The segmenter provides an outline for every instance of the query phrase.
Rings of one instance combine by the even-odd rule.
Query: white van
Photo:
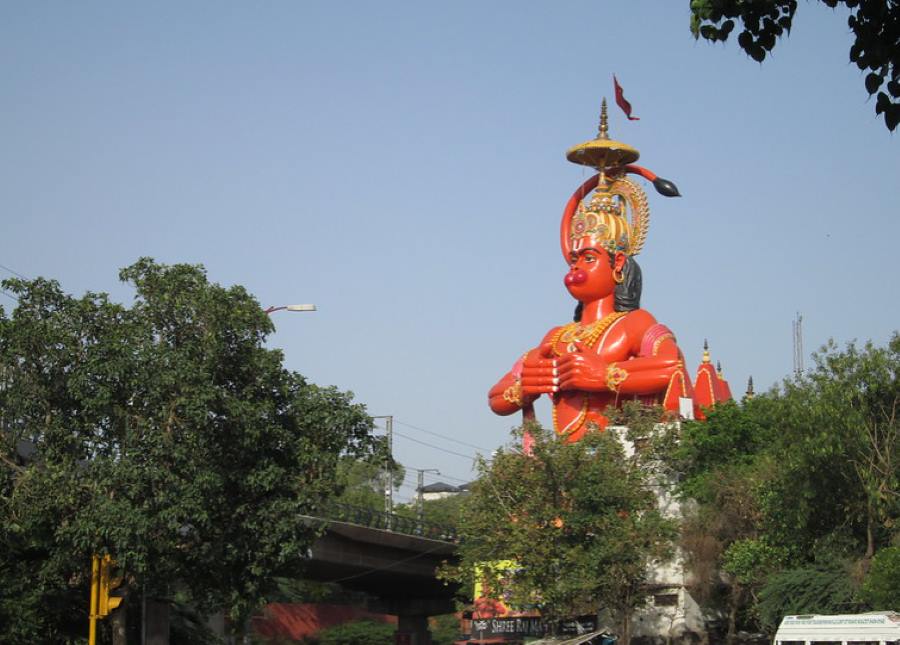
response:
[[[807,615],[785,616],[774,638],[774,645],[900,645],[900,614],[890,611],[886,612],[882,611],[851,615]]]

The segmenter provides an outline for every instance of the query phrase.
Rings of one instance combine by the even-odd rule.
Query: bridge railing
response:
[[[367,508],[338,503],[331,503],[326,509],[325,515],[327,519],[341,521],[384,530],[449,542],[456,542],[458,538],[456,531],[453,527],[446,526]]]

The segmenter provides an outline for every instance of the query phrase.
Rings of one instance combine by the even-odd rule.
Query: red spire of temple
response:
[[[715,404],[732,398],[729,385],[722,375],[720,366],[718,372],[711,362],[708,342],[704,339],[704,351],[702,361],[697,371],[697,375],[695,379],[694,388],[695,418],[705,419],[704,409],[712,408]]]
[[[720,396],[719,401],[730,400],[733,398],[728,381],[724,377],[720,362],[718,360],[716,373],[719,383],[719,392]]]

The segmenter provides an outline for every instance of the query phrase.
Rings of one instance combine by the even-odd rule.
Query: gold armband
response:
[[[657,338],[653,343],[652,355],[655,356],[658,354],[659,349],[663,342],[670,339],[674,342],[676,337],[671,333],[664,333]]]
[[[503,399],[508,402],[522,408],[523,403],[522,400],[522,389],[520,381],[516,380],[514,384],[505,389],[503,393]]]
[[[606,376],[607,380],[607,386],[611,391],[618,392],[619,386],[628,378],[628,372],[614,363],[610,363],[607,368],[607,372]]]

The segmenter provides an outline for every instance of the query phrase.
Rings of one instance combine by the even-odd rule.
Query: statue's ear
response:
[[[620,273],[624,268],[626,261],[626,256],[622,251],[617,251],[615,254],[613,264],[613,268],[615,272]]]

